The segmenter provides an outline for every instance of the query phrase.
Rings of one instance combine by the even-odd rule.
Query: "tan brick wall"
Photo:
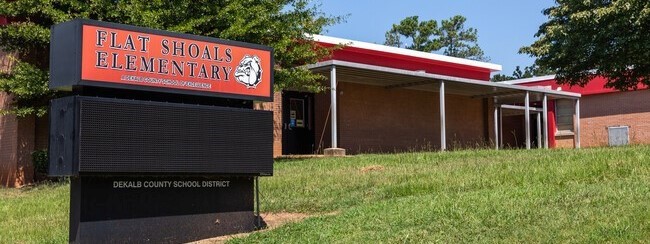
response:
[[[574,148],[574,138],[572,135],[566,136],[556,136],[556,144],[555,148]],[[582,141],[581,139],[581,143],[582,145]]]
[[[650,144],[650,106],[648,103],[650,100],[650,90],[640,90],[642,91],[619,92],[606,94],[582,96],[581,101],[581,147],[608,146],[608,140],[607,127],[612,126],[625,125],[630,126],[630,142],[634,144]]]
[[[352,153],[381,152],[388,152],[429,149],[436,149],[440,147],[440,132],[439,97],[437,93],[404,89],[388,89],[377,86],[372,86],[349,83],[340,83],[338,88],[339,110],[339,145]],[[447,94],[446,98],[447,126],[447,142],[449,148],[485,145],[487,134],[485,130],[487,119],[482,99],[475,99]]]

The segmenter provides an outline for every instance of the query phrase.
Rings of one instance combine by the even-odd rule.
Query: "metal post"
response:
[[[526,149],[531,149],[531,141],[530,128],[530,113],[529,96],[529,92],[527,91],[525,95],[525,125],[526,145]]]
[[[575,139],[574,137],[575,148],[580,148],[580,104],[579,99],[576,99],[575,102],[575,118],[574,125],[575,129],[574,134]]]
[[[337,134],[337,88],[336,71],[336,67],[333,65],[331,69],[331,75],[330,79],[331,83],[331,147],[334,148],[338,148],[337,141],[338,143]]]
[[[445,120],[446,122],[445,105],[445,85],[444,81],[441,81],[440,84],[439,92],[440,108],[440,131],[441,149],[442,151],[446,150],[446,127]]]
[[[500,148],[503,148],[504,143],[503,142],[503,110],[500,106],[498,110],[499,112],[499,130],[498,128],[499,134],[499,138]]]
[[[545,93],[543,96],[543,117],[544,143],[544,148],[547,149],[549,148],[549,143],[548,124],[548,113],[547,100],[547,96]]]
[[[256,206],[257,224],[256,229],[259,229],[258,230],[262,228],[261,222],[260,207],[259,188],[259,177],[255,177],[255,192],[256,196],[255,197],[256,202]]]
[[[541,113],[537,112],[536,114],[537,138],[537,148],[542,148],[542,142],[541,121]]]
[[[497,98],[495,98],[493,99],[494,103],[493,105],[494,109],[493,113],[494,129],[495,147],[496,150],[500,149],[499,148],[499,130],[498,132],[499,127],[499,123],[498,118],[499,114],[498,113]]]

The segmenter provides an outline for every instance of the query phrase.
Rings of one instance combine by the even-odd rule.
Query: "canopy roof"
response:
[[[491,71],[502,71],[502,65],[454,57],[433,53],[424,52],[402,48],[365,42],[327,36],[319,35],[309,35],[314,41],[336,45],[343,45],[347,48],[356,48],[381,52],[401,55],[414,58],[420,58],[452,64],[476,68],[485,69]]]
[[[313,71],[329,77],[329,71],[332,66],[336,66],[337,70],[337,81],[344,82],[381,86],[387,89],[393,89],[402,88],[434,92],[438,92],[438,88],[441,81],[445,81],[446,93],[477,98],[497,98],[500,103],[521,103],[527,91],[530,93],[530,102],[542,101],[544,93],[551,99],[565,98],[572,99],[576,99],[582,96],[576,93],[554,90],[543,87],[533,87],[471,79],[407,70],[406,70],[344,61],[336,60],[329,60],[305,66]]]

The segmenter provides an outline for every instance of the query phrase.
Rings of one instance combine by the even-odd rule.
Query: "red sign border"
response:
[[[52,26],[51,30],[50,57],[50,81],[49,85],[50,89],[63,90],[72,90],[76,87],[85,86],[101,87],[132,90],[200,96],[215,97],[271,102],[273,99],[274,71],[274,51],[271,47],[262,45],[222,39],[211,37],[180,33],[142,27],[85,19],[77,19]],[[269,96],[260,96],[228,93],[191,90],[171,88],[148,86],[133,85],[91,80],[87,80],[81,79],[82,59],[82,33],[84,25],[109,28],[155,35],[167,36],[175,38],[192,40],[239,47],[269,51],[271,59],[270,64],[271,68],[270,75]]]

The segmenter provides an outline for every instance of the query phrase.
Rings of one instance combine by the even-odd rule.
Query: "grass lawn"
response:
[[[68,239],[69,191],[69,185],[64,183],[51,183],[40,185],[36,187],[28,187],[20,189],[12,189],[0,188],[0,243],[66,243]]]
[[[346,158],[330,158],[280,161],[275,164],[275,176],[261,179],[262,212],[298,212],[318,215],[300,222],[285,225],[270,231],[256,233],[243,238],[229,240],[233,243],[263,242],[293,243],[332,242],[337,243],[374,242],[453,242],[650,242],[650,146],[636,146],[634,147],[570,150],[502,150],[475,150],[440,153],[414,153],[390,155],[365,155]],[[0,189],[0,242],[65,242],[67,233],[67,185],[48,185],[24,190]]]

